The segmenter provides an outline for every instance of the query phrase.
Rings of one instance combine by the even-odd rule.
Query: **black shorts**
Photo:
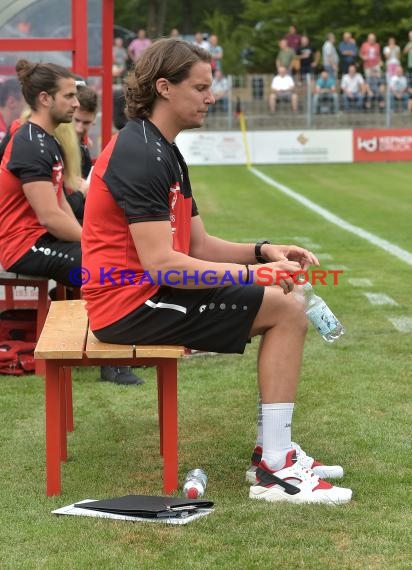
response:
[[[99,341],[122,344],[159,344],[182,345],[190,349],[228,353],[243,353],[250,336],[250,331],[263,299],[264,287],[256,285],[236,286],[206,289],[179,289],[168,287],[161,287],[158,292],[140,307],[118,321],[104,328],[93,331]]]
[[[47,233],[40,237],[32,248],[23,255],[17,262],[6,270],[20,274],[38,276],[56,280],[68,287],[79,286],[75,279],[78,274],[78,270],[81,265],[81,247],[80,242],[66,242],[58,239]]]

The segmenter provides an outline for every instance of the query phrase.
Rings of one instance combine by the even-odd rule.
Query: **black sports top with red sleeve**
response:
[[[88,281],[82,287],[92,330],[97,330],[115,322],[141,305],[157,291],[159,286],[145,276],[129,228],[129,224],[150,221],[170,221],[173,238],[173,249],[189,254],[191,218],[198,214],[192,193],[186,164],[175,144],[170,144],[149,120],[137,119],[130,121],[111,141],[98,158],[92,173],[91,183],[86,202],[82,239],[82,261]]]
[[[35,244],[39,237],[47,232],[46,228],[41,225],[34,211],[30,205],[23,191],[23,184],[38,181],[48,181],[52,182],[59,203],[62,194],[63,182],[63,162],[57,141],[49,134],[37,125],[27,122],[14,132],[5,150],[0,168],[0,263],[7,269],[15,263]]]

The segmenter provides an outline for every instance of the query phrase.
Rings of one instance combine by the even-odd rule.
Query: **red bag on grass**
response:
[[[0,313],[0,342],[4,340],[18,340],[32,342],[36,342],[36,321],[37,311],[34,309],[10,309]]]
[[[25,373],[33,372],[35,369],[34,350],[37,343],[31,342],[7,340],[5,341],[0,341],[0,374],[13,375],[21,376]]]

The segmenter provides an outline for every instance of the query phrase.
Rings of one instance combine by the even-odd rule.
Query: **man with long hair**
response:
[[[351,500],[351,490],[332,486],[324,481],[313,471],[318,465],[291,441],[291,422],[307,323],[302,305],[291,293],[293,286],[292,275],[318,262],[313,253],[297,246],[274,245],[264,240],[248,244],[234,243],[209,235],[205,229],[192,193],[187,166],[174,141],[180,130],[202,127],[209,105],[214,104],[210,53],[184,41],[165,39],[155,43],[144,52],[128,77],[126,99],[129,122],[111,141],[98,158],[93,171],[85,212],[83,236],[83,264],[90,273],[90,280],[82,287],[92,330],[99,340],[116,343],[183,345],[193,349],[229,353],[243,353],[249,338],[260,335],[261,342],[258,358],[258,381],[262,404],[262,430],[258,434],[258,443],[263,443],[249,497],[275,501],[342,503]],[[256,270],[264,262],[269,278],[261,285]]]

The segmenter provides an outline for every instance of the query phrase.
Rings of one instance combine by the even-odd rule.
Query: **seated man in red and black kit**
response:
[[[48,277],[70,287],[75,284],[81,262],[81,249],[80,244],[82,229],[67,201],[63,189],[64,164],[59,145],[53,135],[59,123],[70,123],[78,105],[76,83],[72,74],[65,68],[52,64],[33,64],[21,59],[16,66],[17,75],[22,87],[23,95],[32,112],[29,120],[12,133],[4,151],[0,169],[0,264],[10,272]],[[124,378],[121,371],[108,379],[123,383],[138,383],[128,367]]]
[[[291,423],[306,330],[306,318],[303,306],[290,292],[293,288],[292,274],[319,263],[312,252],[294,245],[274,245],[264,240],[256,244],[234,243],[209,235],[206,231],[193,198],[187,166],[173,140],[181,130],[202,126],[210,104],[214,104],[210,53],[196,46],[176,39],[164,39],[156,42],[144,51],[127,80],[126,103],[130,121],[111,141],[96,161],[86,204],[82,239],[83,265],[90,273],[90,280],[82,287],[92,330],[100,340],[115,343],[184,345],[192,349],[230,353],[242,353],[249,338],[260,335],[261,345],[258,354],[258,375],[262,417],[254,458],[258,464],[249,494],[252,499],[301,503],[347,503],[351,498],[352,490],[333,486],[319,478],[316,470],[321,466],[291,441]],[[341,466],[322,466],[326,475],[343,476]],[[259,285],[258,263],[264,263],[270,277]],[[278,271],[286,272],[278,279]]]

